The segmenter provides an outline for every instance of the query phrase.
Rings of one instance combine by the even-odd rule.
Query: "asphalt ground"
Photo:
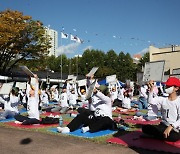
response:
[[[140,149],[134,149],[126,147],[120,145],[110,144],[101,144],[79,138],[63,136],[59,135],[47,134],[47,133],[31,131],[27,130],[22,130],[0,126],[0,154],[54,154],[106,154],[133,154],[137,153],[154,154],[158,154],[159,152],[152,151]]]

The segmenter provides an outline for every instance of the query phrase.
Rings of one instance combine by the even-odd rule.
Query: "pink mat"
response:
[[[121,118],[122,119],[124,120],[133,118],[135,116],[125,116]],[[118,117],[115,117],[112,119],[118,122],[120,120]]]
[[[114,110],[113,112],[121,114],[123,114],[127,115],[132,113],[136,113],[138,111],[133,111],[129,110],[124,112],[118,110]]]
[[[60,125],[58,124],[40,124],[26,125],[17,124],[14,122],[7,122],[6,124],[10,126],[21,128],[38,128],[51,127],[56,127]],[[62,122],[66,125],[70,122],[63,121],[65,122]]]
[[[130,147],[134,147],[139,148],[150,150],[161,151],[175,153],[180,153],[180,140],[175,142],[168,142],[160,140],[149,138],[142,138],[140,137],[143,133],[139,131],[134,131],[136,132],[129,133],[125,135],[118,137],[114,137],[107,140],[107,142],[112,143],[118,144]]]
[[[158,124],[162,121],[161,120],[147,121],[135,120],[129,119],[125,119],[124,121],[125,123],[138,124],[144,125],[151,124]]]

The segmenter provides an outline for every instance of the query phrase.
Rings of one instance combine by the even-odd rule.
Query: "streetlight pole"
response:
[[[76,57],[77,59],[76,59],[77,71],[77,76],[76,74],[78,80],[78,56]]]

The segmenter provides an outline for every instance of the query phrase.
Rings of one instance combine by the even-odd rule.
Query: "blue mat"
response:
[[[28,111],[24,108],[23,108],[19,110],[19,113],[24,113]]]
[[[117,127],[119,128],[117,129],[121,130],[125,130],[125,131],[129,129],[130,128],[122,125]]]
[[[117,131],[109,130],[103,130],[98,132],[92,133],[88,132],[84,133],[81,132],[81,129],[79,129],[73,132],[68,133],[67,135],[70,135],[79,137],[88,138],[92,138],[104,136],[112,134],[113,134]],[[53,132],[55,133],[59,133],[57,131],[57,128],[51,128],[47,130]]]
[[[1,122],[6,122],[15,121],[15,119],[13,118],[7,118],[9,119],[1,120],[0,121]]]
[[[56,102],[50,101],[49,104],[58,104],[58,102]]]

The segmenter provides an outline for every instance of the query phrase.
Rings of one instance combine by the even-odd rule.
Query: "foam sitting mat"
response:
[[[7,119],[1,120],[0,121],[1,122],[7,122],[14,121],[16,120],[12,117]]]
[[[81,129],[78,129],[78,130],[65,134],[67,135],[79,137],[86,138],[92,138],[104,136],[112,134],[113,134],[117,131],[109,130],[104,130],[92,133],[88,132],[84,133],[83,134]],[[51,128],[49,129],[48,130],[48,131],[56,133],[58,133],[57,130],[57,128]]]
[[[144,125],[151,124],[158,124],[162,121],[158,119],[159,120],[155,120],[147,121],[146,120],[144,121],[132,119],[125,119],[124,121],[125,123],[138,124]]]
[[[130,147],[143,148],[141,149],[151,150],[167,152],[174,153],[180,153],[180,140],[179,140],[175,142],[169,142],[161,140],[150,138],[146,138],[140,137],[144,134],[140,131],[136,131],[118,137],[114,137],[107,140],[108,143],[113,143]]]

